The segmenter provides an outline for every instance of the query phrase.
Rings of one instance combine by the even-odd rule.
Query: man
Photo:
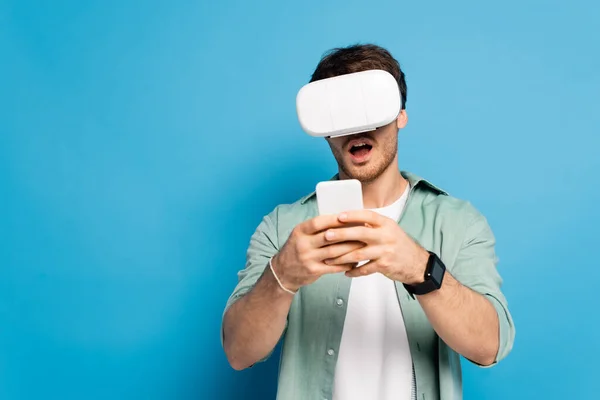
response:
[[[292,204],[279,206],[264,218],[251,239],[245,268],[239,274],[239,282],[227,304],[222,329],[224,350],[232,367],[241,370],[267,358],[283,336],[284,340],[281,357],[278,390],[278,399],[393,399],[446,400],[463,398],[459,354],[479,366],[493,366],[510,352],[514,338],[514,326],[501,290],[501,279],[496,269],[495,239],[485,218],[469,203],[454,198],[420,177],[399,170],[397,152],[398,131],[407,125],[405,77],[398,63],[386,49],[373,45],[358,45],[332,50],[318,64],[311,81],[373,69],[385,70],[397,78],[402,100],[401,112],[394,122],[370,132],[326,139],[340,168],[334,179],[359,179],[362,184],[365,209],[331,216],[318,216],[314,192]],[[433,289],[430,271],[434,266],[443,277]],[[356,266],[362,260],[370,260],[367,264]]]

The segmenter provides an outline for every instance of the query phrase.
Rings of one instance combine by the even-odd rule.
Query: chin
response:
[[[363,183],[369,183],[374,181],[380,177],[387,170],[394,164],[394,157],[382,157],[380,158],[369,158],[366,162],[359,164],[354,163],[351,159],[346,159],[341,163],[338,162],[338,166],[341,172],[343,172],[349,179],[356,179]]]
[[[364,165],[360,166],[352,165],[346,167],[342,169],[349,179],[356,179],[363,183],[367,183],[372,181],[376,179],[384,171],[378,171],[378,169],[370,165]]]

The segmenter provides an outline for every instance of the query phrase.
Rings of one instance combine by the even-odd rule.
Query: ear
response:
[[[405,109],[402,109],[400,113],[397,118],[397,128],[399,129],[403,129],[406,125],[408,121],[408,117]]]

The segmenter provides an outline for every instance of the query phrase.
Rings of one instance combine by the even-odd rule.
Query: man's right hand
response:
[[[328,229],[337,228],[345,225],[339,222],[337,215],[323,215],[306,221],[296,226],[280,251],[272,260],[273,268],[283,286],[292,291],[296,291],[301,287],[312,283],[325,274],[345,272],[353,268],[357,264],[335,265],[328,265],[324,263],[325,260],[332,259],[355,250],[364,246],[363,242],[344,242],[331,244],[331,241],[326,240],[325,235]]]
[[[281,289],[272,275],[271,270],[267,267],[252,289],[241,298],[233,303],[224,316],[223,329],[224,348],[232,368],[241,369],[249,367],[269,354],[276,345],[284,331],[293,296]],[[272,267],[283,286],[290,290],[296,291],[302,286],[312,283],[325,274],[349,271],[355,265],[327,265],[323,261],[331,260],[364,246],[363,242],[340,242],[331,237],[327,241],[324,235],[332,229],[351,225],[340,222],[337,215],[317,217],[297,225],[286,242],[272,261]]]

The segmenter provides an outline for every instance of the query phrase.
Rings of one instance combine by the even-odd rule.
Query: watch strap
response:
[[[424,281],[416,285],[403,284],[408,293],[414,298],[414,295],[424,295],[439,289],[441,287],[446,268],[442,261],[437,256],[434,252],[429,252],[430,254],[425,271]],[[432,277],[434,276],[440,276],[439,282]]]

